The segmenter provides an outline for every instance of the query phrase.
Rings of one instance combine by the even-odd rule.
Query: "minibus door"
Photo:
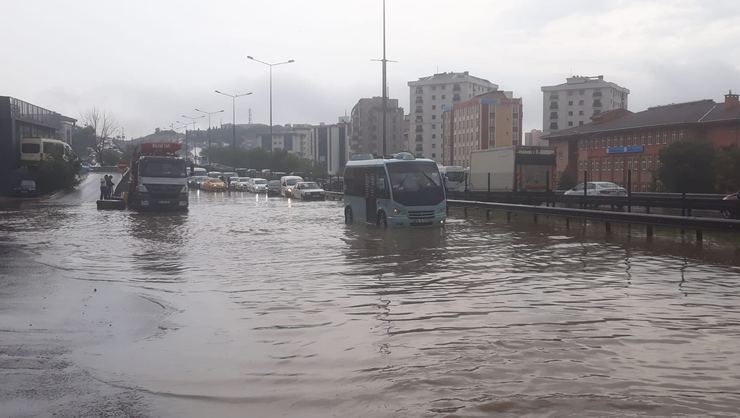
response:
[[[376,191],[377,175],[371,170],[366,170],[364,174],[364,191],[366,214],[367,223],[377,223],[377,212]]]

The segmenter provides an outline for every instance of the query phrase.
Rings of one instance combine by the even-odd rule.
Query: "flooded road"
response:
[[[63,416],[404,416],[735,416],[740,407],[740,262],[734,248],[697,248],[689,243],[632,241],[579,235],[548,226],[453,216],[444,229],[383,231],[363,226],[345,227],[339,202],[300,202],[245,193],[192,193],[190,213],[168,216],[97,210],[94,201],[72,196],[0,212],[0,382],[0,411]]]

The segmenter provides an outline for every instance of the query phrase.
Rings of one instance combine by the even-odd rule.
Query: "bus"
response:
[[[403,152],[394,155],[390,158],[379,158],[347,161],[344,173],[344,215],[346,224],[361,222],[374,224],[380,228],[403,226],[443,226],[446,220],[446,196],[442,180],[436,163],[428,159],[416,159],[411,153]]]
[[[439,166],[440,173],[444,181],[446,190],[452,192],[464,192],[466,185],[466,176],[465,169],[461,166]]]
[[[75,156],[70,146],[65,142],[59,140],[47,138],[21,138],[21,151],[20,158],[22,163],[31,164],[36,164],[43,160],[47,160],[55,156],[62,158],[66,161],[72,160]]]

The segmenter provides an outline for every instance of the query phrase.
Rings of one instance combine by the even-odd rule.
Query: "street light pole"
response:
[[[253,94],[251,92],[240,94],[230,94],[222,92],[218,90],[216,90],[213,92],[232,98],[232,147],[234,151],[236,148],[236,140],[235,117],[235,102],[236,98],[249,95]]]
[[[192,132],[196,131],[195,130],[196,124],[196,120],[199,119],[203,118],[206,116],[201,116],[193,117],[185,115],[181,115],[181,117],[185,118],[190,120],[193,126]],[[193,146],[194,156],[197,163],[196,147],[195,138],[193,138]],[[187,136],[186,138],[186,143],[187,141]]]
[[[211,125],[211,116],[215,114],[224,112],[224,110],[223,109],[218,111],[210,112],[205,111],[195,108],[194,110],[198,112],[202,113],[208,116],[208,127],[207,136],[209,155],[208,160],[209,166],[211,161],[210,158],[211,139],[210,135]]]
[[[255,58],[251,56],[247,56],[247,58],[254,61],[268,66],[269,68],[269,115],[270,137],[271,142],[273,138],[273,131],[272,112],[273,114],[272,105],[272,67],[275,66],[296,62],[292,59],[283,62],[273,63],[269,63]]]

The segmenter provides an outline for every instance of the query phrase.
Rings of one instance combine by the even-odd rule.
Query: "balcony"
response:
[[[593,107],[595,108],[600,107],[598,108],[602,107],[602,104],[600,100],[594,100],[593,103]]]

